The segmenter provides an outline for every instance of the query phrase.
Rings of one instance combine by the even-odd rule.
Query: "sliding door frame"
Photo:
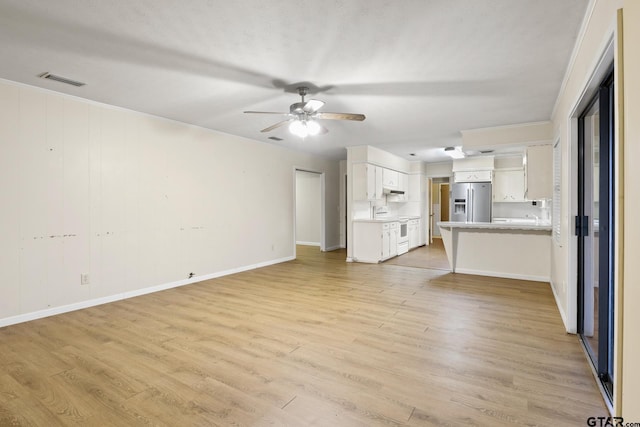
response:
[[[596,93],[585,107],[578,120],[578,210],[575,223],[575,233],[578,237],[577,254],[577,265],[578,299],[577,322],[578,332],[604,391],[610,402],[613,398],[614,378],[614,329],[615,309],[614,280],[616,264],[615,259],[615,173],[614,164],[615,154],[614,77],[613,66],[611,66]],[[585,335],[585,287],[590,285],[584,273],[587,266],[584,262],[598,262],[598,320],[594,327],[598,335],[597,348],[593,348]],[[586,179],[585,167],[593,169],[593,160],[590,154],[585,152],[585,118],[597,101],[599,108],[599,138],[598,143],[599,175]],[[596,232],[593,219],[585,215],[585,202],[591,203],[596,194],[585,197],[586,186],[592,185],[592,180],[598,180],[598,259],[588,261],[585,249],[586,237]]]

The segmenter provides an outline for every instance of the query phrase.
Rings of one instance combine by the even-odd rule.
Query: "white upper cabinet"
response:
[[[353,190],[352,199],[358,201],[371,201],[383,199],[382,184],[383,172],[381,167],[366,163],[358,163],[353,164],[352,177],[351,176]]]
[[[391,189],[398,189],[399,183],[399,172],[392,170],[384,168],[382,173],[383,187]]]
[[[551,199],[553,195],[553,150],[552,145],[548,144],[547,145],[529,146],[526,151],[527,160],[526,179],[526,198],[530,200]]]
[[[375,168],[375,179],[374,194],[375,200],[379,200],[383,199],[384,196],[383,191],[383,168],[379,166],[377,166],[369,165]]]
[[[452,170],[454,173],[454,182],[491,182],[493,177],[494,161],[494,156],[480,156],[478,157],[474,157],[454,160]]]
[[[494,196],[493,198],[494,202],[521,202],[525,201],[525,175],[523,167],[516,169],[496,169],[495,171],[493,185]]]
[[[492,170],[494,169],[494,156],[479,156],[477,157],[472,157],[461,159],[453,159],[453,165],[452,170],[454,173],[456,172]]]
[[[388,196],[388,201],[399,202],[404,202],[408,200],[409,186],[409,178],[408,174],[385,168],[368,163],[354,163],[352,166],[352,198],[355,201],[373,201],[382,200]],[[385,195],[383,189],[400,190],[406,194],[395,194]]]
[[[484,171],[468,171],[454,172],[454,182],[458,183],[461,182],[491,182],[493,173],[491,170],[486,170]]]
[[[404,173],[399,173],[399,183],[398,190],[404,191],[404,195],[400,195],[399,201],[405,201],[409,200],[409,196],[410,192],[409,187],[409,178],[408,174]]]

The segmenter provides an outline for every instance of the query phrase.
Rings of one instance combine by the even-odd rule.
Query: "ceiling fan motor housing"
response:
[[[304,112],[304,110],[303,109],[306,103],[304,102],[298,102],[290,105],[290,113],[293,114],[300,114]]]

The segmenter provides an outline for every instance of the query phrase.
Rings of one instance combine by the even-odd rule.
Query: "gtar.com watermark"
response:
[[[587,420],[587,425],[590,427],[640,427],[640,422],[625,422],[622,417],[589,417]]]

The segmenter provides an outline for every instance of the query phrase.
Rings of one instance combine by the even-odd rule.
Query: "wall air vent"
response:
[[[63,83],[78,87],[84,86],[86,84],[84,83],[72,80],[67,78],[52,74],[48,72],[46,72],[38,76],[39,77],[45,79],[52,80]]]
[[[282,141],[283,139],[278,137],[272,136],[267,138],[275,141]]]

